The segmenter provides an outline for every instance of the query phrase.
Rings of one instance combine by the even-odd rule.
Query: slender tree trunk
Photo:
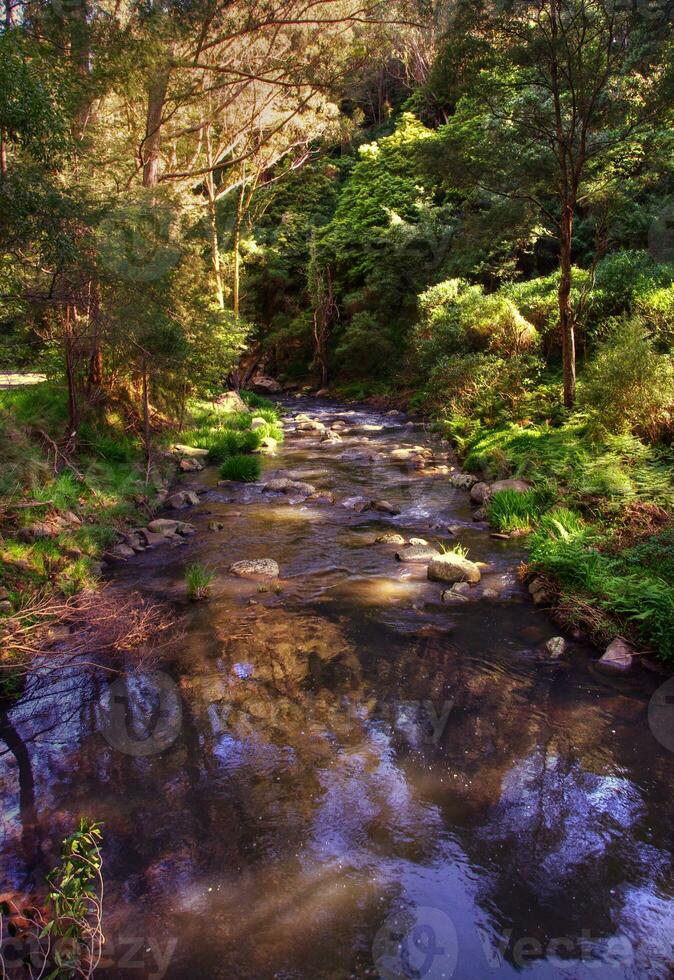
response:
[[[143,150],[143,186],[149,188],[155,187],[158,181],[161,146],[161,128],[163,109],[167,91],[170,74],[170,67],[168,66],[159,71],[148,92],[148,104],[146,122],[146,135]]]
[[[7,173],[7,147],[4,130],[0,131],[0,176],[5,177]]]
[[[570,299],[572,280],[571,248],[574,218],[574,207],[570,202],[562,205],[560,264],[560,279],[558,295],[562,349],[564,396],[564,404],[569,408],[574,407],[576,392],[576,362],[574,317]]]
[[[73,323],[74,311],[71,303],[66,306],[64,333],[64,354],[68,396],[68,436],[76,432],[79,426],[79,408],[77,398],[75,368],[75,356],[73,330]]]
[[[209,220],[211,244],[211,259],[212,263],[216,296],[220,309],[225,309],[224,289],[217,220],[217,213],[214,176],[212,168],[213,164],[211,133],[210,124],[206,130],[207,163],[210,169],[206,179],[206,185],[208,197]]]
[[[244,202],[246,185],[245,182],[245,170],[244,173],[244,178],[242,182],[238,199],[235,222],[233,246],[233,311],[236,316],[239,316],[240,296],[240,250],[241,228],[244,210]]]
[[[146,465],[146,483],[149,478],[152,457],[151,446],[151,434],[149,404],[149,389],[147,357],[143,354],[142,365],[142,399],[143,421],[143,439],[145,451]]]
[[[97,281],[93,280],[90,285],[89,304],[89,319],[91,330],[91,349],[87,387],[90,396],[95,397],[103,386],[103,357],[100,336],[100,302],[99,285]]]

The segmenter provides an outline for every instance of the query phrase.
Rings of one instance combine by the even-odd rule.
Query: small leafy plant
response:
[[[468,549],[460,544],[456,544],[448,545],[442,542],[438,542],[438,548],[441,554],[446,555],[451,554],[464,559],[468,557],[469,551]]]
[[[214,573],[208,569],[201,563],[195,562],[188,565],[185,570],[185,581],[189,598],[194,601],[202,600],[208,598],[210,594],[210,587],[214,577]]]

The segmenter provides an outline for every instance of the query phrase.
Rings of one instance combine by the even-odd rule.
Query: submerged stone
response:
[[[229,569],[230,573],[243,578],[278,578],[280,574],[279,564],[274,560],[270,559],[256,559],[254,560],[244,560],[233,563]]]

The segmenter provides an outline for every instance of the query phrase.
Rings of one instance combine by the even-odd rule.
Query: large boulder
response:
[[[200,459],[191,457],[189,458],[184,458],[179,461],[179,470],[184,473],[197,472],[204,469],[204,464]]]
[[[372,501],[371,508],[379,512],[388,514],[392,516],[396,516],[400,514],[400,510],[388,501],[384,499]]]
[[[228,412],[249,411],[245,403],[236,391],[227,391],[218,396],[216,403],[223,411]]]
[[[274,379],[264,375],[262,373],[258,373],[253,376],[248,384],[249,388],[254,391],[269,394],[276,394],[282,392],[282,387],[280,383]]]
[[[255,430],[265,427],[267,423],[265,419],[259,416],[252,417],[250,429]]]
[[[475,584],[480,581],[481,575],[479,567],[473,562],[452,552],[439,555],[431,560],[427,572],[429,580],[448,583],[465,582]]]
[[[478,482],[473,485],[470,490],[470,498],[473,503],[480,504],[484,504],[488,499],[490,495],[490,485],[484,482]]]
[[[492,483],[490,489],[490,496],[498,492],[508,490],[518,493],[525,493],[531,489],[531,484],[523,480],[517,479],[503,479]]]
[[[163,518],[159,518],[149,522],[147,529],[154,534],[159,534],[165,537],[170,537],[177,534],[183,536],[195,533],[195,529],[192,525],[182,521]]]
[[[279,564],[272,559],[264,558],[265,559],[245,560],[239,561],[232,564],[229,569],[230,573],[242,578],[263,579],[278,578],[280,574]]]

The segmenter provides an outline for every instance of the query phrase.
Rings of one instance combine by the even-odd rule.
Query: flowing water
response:
[[[286,442],[276,457],[264,459],[265,477],[285,469],[336,495],[335,506],[264,493],[259,486],[219,485],[212,469],[185,481],[207,491],[188,516],[198,530],[185,547],[145,552],[116,573],[113,589],[136,589],[175,604],[186,621],[175,660],[156,674],[115,680],[69,670],[50,680],[31,679],[23,699],[0,721],[0,854],[3,883],[26,891],[58,854],[58,843],[82,813],[104,822],[106,951],[101,977],[238,978],[312,980],[355,977],[504,978],[524,973],[539,978],[668,977],[674,963],[672,753],[648,726],[648,701],[663,679],[645,672],[627,680],[597,673],[590,650],[572,641],[562,659],[551,659],[543,644],[560,630],[534,605],[516,575],[524,554],[520,541],[497,541],[473,519],[466,492],[452,489],[444,473],[416,470],[390,458],[392,449],[431,443],[429,435],[404,419],[316,402],[292,404]],[[396,562],[394,545],[373,543],[378,534],[391,530],[432,541],[459,541],[488,566],[468,597],[442,600],[440,586],[426,580],[425,566]],[[279,590],[227,574],[233,560],[273,557],[282,567]],[[345,421],[342,442],[332,446],[293,432],[292,412],[304,410],[326,422]],[[211,601],[191,604],[185,599],[184,566],[195,559],[216,570]],[[341,501],[357,494],[389,500],[401,513],[355,512]]]

